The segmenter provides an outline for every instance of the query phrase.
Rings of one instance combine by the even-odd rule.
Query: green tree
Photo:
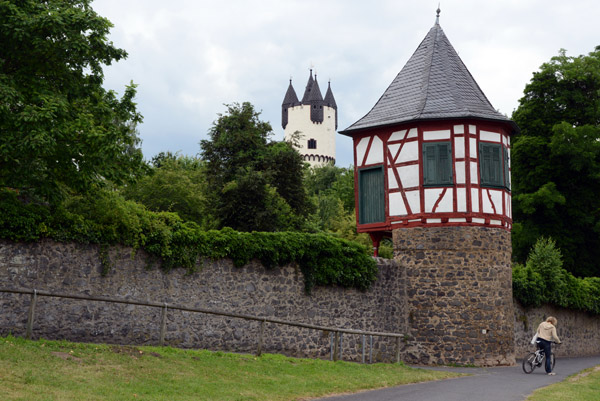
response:
[[[200,227],[209,228],[210,224],[206,199],[206,176],[204,164],[201,160],[193,157],[161,153],[152,159],[153,166],[147,175],[132,184],[123,187],[121,191],[126,199],[137,201],[145,206],[150,210],[157,212],[175,212],[184,220],[196,222]]]
[[[107,40],[111,23],[94,12],[90,6],[90,0],[22,0],[18,1],[0,1],[0,130],[2,137],[0,144],[0,187],[8,187],[31,199],[54,202],[59,200],[68,192],[84,192],[103,184],[107,180],[120,183],[132,180],[144,167],[135,126],[142,120],[133,101],[136,92],[133,84],[127,87],[122,98],[118,99],[114,92],[103,89],[103,66],[126,57],[127,53]]]
[[[301,158],[289,143],[268,142],[272,132],[270,124],[259,119],[260,115],[249,102],[227,105],[227,112],[220,115],[209,132],[210,139],[200,141],[201,156],[206,163],[207,173],[208,197],[213,209],[214,220],[217,227],[229,227],[243,231],[273,231],[296,230],[302,225],[309,210],[309,206],[302,181],[304,165]]]
[[[600,276],[598,261],[600,257],[600,172],[600,46],[586,56],[569,57],[564,50],[534,73],[531,81],[526,87],[519,106],[513,115],[513,120],[521,127],[521,133],[512,140],[512,169],[514,204],[513,248],[516,259],[522,262],[527,257],[527,253],[539,237],[553,237],[562,252],[564,265],[567,270],[578,276]]]
[[[304,178],[306,187],[311,200],[314,206],[314,210],[310,219],[313,229],[328,231],[332,232],[337,231],[337,226],[342,222],[349,219],[352,220],[354,212],[354,177],[352,168],[342,168],[330,165],[323,165],[325,166],[314,167],[307,170]]]
[[[355,208],[354,180],[354,170],[352,167],[348,168],[343,168],[330,165],[323,165],[325,166],[315,167],[307,170],[305,180],[308,193],[312,195],[331,194],[341,201],[345,211],[350,211]]]

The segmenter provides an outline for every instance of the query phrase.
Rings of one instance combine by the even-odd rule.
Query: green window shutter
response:
[[[452,184],[452,160],[451,147],[449,143],[442,143],[437,145],[439,163],[438,164],[438,184],[448,185]]]
[[[502,153],[503,147],[499,144],[479,143],[480,167],[480,177],[481,175],[480,183],[482,186],[499,187],[505,186],[505,178],[504,180],[506,164],[502,162],[505,160]]]
[[[450,185],[453,183],[452,168],[452,149],[449,142],[442,142],[438,143],[423,143],[423,183],[425,186],[444,185]]]
[[[503,147],[504,153],[504,185],[506,188],[510,190],[510,179],[509,162],[508,149],[504,148]]]
[[[492,185],[497,186],[503,186],[502,172],[503,172],[502,166],[501,153],[501,146],[491,146],[492,162],[491,174],[492,178]]]
[[[480,143],[479,147],[480,159],[479,161],[480,165],[480,177],[481,185],[490,185],[490,177],[491,155],[489,149],[485,144]]]
[[[423,144],[423,169],[424,185],[432,185],[436,184],[437,180],[437,173],[436,150],[436,144]]]
[[[384,172],[382,167],[359,170],[359,223],[362,224],[381,222],[385,222],[385,199]]]

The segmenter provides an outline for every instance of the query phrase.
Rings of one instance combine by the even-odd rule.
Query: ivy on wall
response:
[[[182,221],[176,214],[164,212],[151,212],[135,202],[126,201],[114,192],[100,192],[94,197],[73,197],[52,210],[42,205],[22,202],[14,191],[0,191],[0,238],[18,241],[33,241],[48,238],[63,242],[72,241],[82,243],[100,244],[102,251],[107,245],[120,244],[147,251],[165,271],[175,268],[185,268],[193,272],[202,258],[218,259],[230,258],[237,267],[242,266],[256,258],[268,269],[296,262],[304,276],[307,294],[316,286],[335,285],[365,290],[375,281],[377,274],[377,265],[363,245],[326,234],[313,234],[294,232],[238,232],[231,229],[204,231],[195,223]]]

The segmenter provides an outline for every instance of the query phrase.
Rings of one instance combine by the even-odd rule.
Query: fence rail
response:
[[[260,322],[259,337],[257,343],[257,354],[261,356],[265,332],[264,327],[266,323],[297,327],[330,332],[330,359],[335,361],[341,358],[343,334],[362,335],[362,362],[365,363],[366,357],[366,336],[368,336],[370,345],[369,362],[372,363],[372,349],[373,337],[387,337],[396,339],[396,353],[395,358],[396,362],[400,362],[401,341],[407,338],[405,334],[365,331],[294,322],[273,318],[269,318],[202,308],[194,308],[181,305],[155,302],[148,302],[117,298],[72,294],[53,293],[46,291],[34,289],[18,289],[0,288],[0,293],[9,293],[25,295],[29,294],[31,298],[26,329],[26,338],[31,338],[35,317],[35,310],[38,297],[42,296],[49,297],[131,305],[162,308],[159,341],[159,345],[164,345],[168,309],[181,311],[214,315]]]

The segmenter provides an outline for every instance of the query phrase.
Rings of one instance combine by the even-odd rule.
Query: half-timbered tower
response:
[[[300,102],[291,83],[291,79],[282,104],[282,123],[285,139],[290,140],[296,133],[297,137],[297,149],[306,161],[312,166],[317,166],[335,162],[335,138],[337,127],[337,107],[330,83],[323,99],[315,73],[314,78],[311,70],[302,100]]]
[[[494,109],[439,26],[439,10],[436,22],[398,75],[369,112],[341,133],[353,137],[358,231],[370,233],[376,251],[382,237],[392,235],[395,256],[407,269],[411,307],[409,332],[417,338],[424,352],[416,352],[413,359],[425,363],[471,363],[489,365],[512,363],[514,359],[510,254],[511,205],[510,176],[510,137],[518,128],[515,123]],[[498,358],[481,360],[481,355],[490,355],[489,351]],[[476,348],[486,350],[478,356]]]

